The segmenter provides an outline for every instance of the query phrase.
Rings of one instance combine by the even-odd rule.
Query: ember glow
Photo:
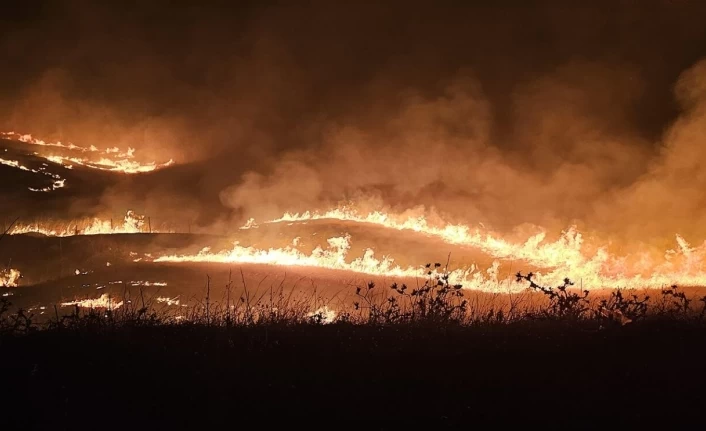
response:
[[[487,8],[420,10],[369,10],[353,2],[345,14],[318,13],[318,8],[257,8],[257,21],[234,24],[215,9],[180,10],[189,31],[176,24],[160,38],[139,23],[127,25],[108,7],[95,18],[135,44],[116,44],[112,36],[94,35],[101,41],[78,47],[56,37],[54,55],[27,55],[36,71],[12,70],[17,88],[2,105],[2,128],[4,144],[28,151],[27,158],[7,151],[0,160],[4,172],[42,179],[20,195],[27,207],[5,216],[4,224],[19,217],[9,234],[37,233],[55,237],[152,232],[148,221],[157,220],[182,235],[110,238],[111,250],[95,250],[101,264],[62,263],[81,253],[48,247],[48,255],[61,256],[60,273],[80,268],[79,278],[92,278],[128,265],[150,272],[170,265],[204,262],[270,265],[275,270],[297,267],[338,276],[347,273],[405,279],[426,278],[430,272],[417,257],[448,263],[452,281],[470,289],[498,292],[524,288],[513,280],[517,271],[534,271],[540,284],[559,285],[566,276],[584,288],[659,288],[672,285],[706,286],[705,188],[706,58],[699,2],[663,2],[655,16],[687,21],[674,32],[648,26],[650,10],[637,17],[631,6],[597,7],[595,17],[580,8]],[[69,22],[91,34],[96,24],[80,11],[56,19],[56,29]],[[225,20],[202,26],[189,18],[203,12]],[[112,223],[105,215],[138,208],[152,219],[131,212]],[[366,32],[347,22],[349,16],[366,21]],[[45,39],[37,37],[35,54],[43,54]],[[186,34],[192,39],[188,48],[174,41]],[[58,247],[76,247],[78,241],[55,241]],[[43,140],[66,135],[77,142]],[[22,47],[24,33],[7,46]],[[72,61],[54,62],[67,50]],[[67,223],[73,214],[91,219]],[[645,20],[633,29],[624,23]],[[594,37],[599,24],[605,39]],[[162,170],[158,175],[129,175]]]
[[[43,148],[34,154],[72,170],[74,164],[94,169],[130,174],[149,172],[173,165],[173,159],[163,163],[151,162],[143,163],[135,160],[135,148],[129,148],[124,152],[114,147],[101,150],[94,146],[86,147],[78,146],[72,143],[50,142],[35,138],[30,134],[21,134],[13,132],[2,132],[0,136],[6,139],[16,140]],[[52,153],[52,148],[73,153],[81,153],[81,157]]]

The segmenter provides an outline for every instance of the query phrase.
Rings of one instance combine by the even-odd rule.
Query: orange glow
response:
[[[307,314],[308,317],[313,318],[320,321],[320,322],[325,324],[333,322],[337,318],[337,313],[333,310],[332,310],[327,306],[325,306]]]
[[[21,275],[20,271],[16,269],[0,270],[0,287],[18,287],[18,280],[20,279]]]
[[[489,231],[462,225],[444,224],[432,227],[424,217],[406,218],[381,212],[362,215],[343,207],[323,213],[286,214],[282,217],[265,223],[304,222],[312,220],[337,220],[373,224],[381,227],[403,231],[409,230],[440,239],[449,244],[463,246],[479,250],[494,259],[493,265],[485,270],[473,266],[452,271],[451,280],[467,288],[491,291],[507,291],[515,286],[509,262],[517,261],[540,268],[536,273],[538,282],[557,286],[567,276],[586,289],[611,288],[660,288],[674,284],[685,286],[706,285],[703,263],[706,259],[706,243],[694,248],[677,234],[675,247],[658,256],[646,252],[638,255],[613,255],[601,246],[589,252],[580,233],[574,226],[562,232],[558,240],[551,242],[546,241],[546,232],[542,232],[516,244]],[[283,248],[259,249],[235,244],[232,250],[216,253],[206,249],[193,256],[161,256],[154,261],[185,262],[261,263],[260,264],[305,266],[344,270],[365,274],[399,277],[426,277],[426,268],[397,266],[390,255],[377,259],[372,250],[367,250],[362,257],[347,260],[351,237],[329,237],[327,250],[319,246],[309,255],[296,249],[296,239],[291,246]],[[241,230],[258,226],[251,218]],[[499,277],[501,267],[506,276]]]
[[[59,189],[65,187],[65,181],[67,180],[61,178],[58,174],[54,174],[50,173],[45,170],[46,166],[44,165],[37,169],[30,168],[21,164],[17,161],[0,158],[0,164],[8,166],[19,169],[24,171],[42,174],[51,178],[53,181],[51,186],[45,187],[40,189],[29,187],[27,188],[31,191],[38,192],[48,192]]]
[[[16,224],[8,234],[14,235],[30,233],[39,233],[48,236],[53,236],[64,237],[78,235],[120,234],[131,233],[145,233],[145,217],[138,215],[133,211],[129,209],[124,218],[122,224],[114,224],[109,220],[104,220],[96,218],[85,226],[81,227],[74,224],[68,224],[57,226],[49,223],[43,224]]]
[[[512,261],[536,268],[536,281],[546,285],[557,285],[567,276],[584,288],[659,288],[675,284],[686,286],[706,285],[703,263],[706,259],[706,243],[693,247],[681,235],[675,234],[675,247],[660,254],[649,251],[627,255],[615,255],[602,246],[587,246],[583,234],[574,226],[568,226],[555,241],[548,241],[546,230],[519,241],[514,241],[485,228],[444,222],[431,222],[424,216],[411,216],[380,211],[360,213],[350,207],[343,206],[323,212],[285,213],[281,217],[263,222],[267,224],[288,223],[305,223],[318,220],[330,220],[366,224],[402,232],[412,232],[440,240],[449,245],[478,250],[493,261],[490,267],[483,269],[473,265],[453,269],[450,280],[467,288],[488,291],[505,291],[523,288],[512,282]],[[429,276],[427,268],[399,266],[391,255],[376,256],[372,249],[365,250],[362,256],[349,256],[352,236],[345,234],[329,238],[310,253],[299,251],[296,237],[289,246],[281,248],[258,248],[244,246],[236,242],[231,250],[212,252],[208,247],[193,255],[143,256],[133,261],[243,263],[311,267],[389,277],[412,278]],[[172,160],[162,164],[137,162],[132,147],[125,151],[115,148],[100,150],[94,146],[82,147],[69,143],[47,142],[25,135],[9,132],[1,136],[45,148],[80,153],[80,157],[46,153],[41,156],[68,169],[77,165],[108,171],[127,173],[149,172],[172,164]],[[140,233],[145,231],[145,218],[129,210],[122,223],[114,224],[107,220],[96,218],[82,227],[75,224],[16,224],[9,233],[13,235],[33,232],[51,236],[95,235],[99,234]],[[29,188],[37,192],[48,192],[65,186],[67,182],[58,175],[46,172],[45,165],[34,170],[16,160],[0,159],[0,164],[51,177],[52,185],[41,189]],[[254,219],[249,219],[240,229],[245,230],[259,227]]]
[[[156,299],[157,303],[160,303],[165,304],[169,306],[185,306],[187,305],[182,305],[180,299],[178,299],[178,297],[173,298],[165,297],[157,297]]]
[[[404,278],[423,278],[428,276],[428,269],[422,266],[416,267],[402,267],[394,263],[394,259],[388,256],[376,257],[373,250],[367,249],[362,256],[347,260],[351,240],[350,236],[328,238],[328,248],[317,247],[309,254],[303,253],[296,248],[298,242],[296,237],[290,246],[282,248],[259,249],[252,247],[243,247],[236,243],[232,249],[218,253],[212,253],[209,248],[205,248],[195,255],[165,255],[152,260],[154,262],[204,262],[264,264],[283,266],[297,266],[347,271],[360,274]],[[491,291],[498,288],[497,273],[497,265],[485,271],[486,277],[473,266],[469,268],[453,270],[449,275],[450,282],[454,284],[460,283],[479,290]],[[436,270],[432,270],[432,274],[436,274]]]
[[[116,301],[107,294],[102,294],[99,298],[91,299],[87,299],[71,301],[62,303],[62,307],[71,306],[78,306],[82,308],[92,308],[90,309],[98,308],[113,309],[117,309],[123,306],[123,301]]]
[[[173,158],[164,163],[151,162],[142,163],[135,160],[135,148],[129,148],[124,152],[115,147],[101,150],[94,146],[86,147],[78,146],[72,143],[65,144],[61,142],[46,142],[29,134],[21,134],[14,132],[2,132],[0,137],[19,141],[44,148],[42,152],[34,154],[72,170],[74,165],[78,165],[93,169],[130,174],[149,172],[175,164]],[[82,153],[82,157],[60,155],[51,152],[51,148]]]

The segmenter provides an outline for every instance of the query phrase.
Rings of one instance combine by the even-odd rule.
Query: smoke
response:
[[[421,205],[463,220],[487,223],[502,228],[510,228],[526,222],[563,228],[568,223],[589,221],[597,205],[617,190],[629,187],[643,175],[651,154],[649,142],[636,131],[626,118],[639,99],[643,86],[629,68],[615,70],[588,62],[572,62],[513,91],[511,131],[504,133],[504,141],[498,142],[492,102],[484,92],[481,82],[467,69],[441,84],[435,97],[426,97],[409,89],[394,107],[385,106],[385,116],[373,109],[370,115],[347,121],[346,125],[330,124],[322,131],[316,148],[287,152],[274,161],[274,168],[267,175],[247,173],[241,182],[224,190],[221,196],[225,205],[245,210],[248,217],[273,217],[285,211],[302,210],[336,204],[337,200],[348,199],[359,204],[374,199],[367,209],[379,209],[382,202],[398,212],[414,205]]]
[[[701,60],[681,74],[674,88],[675,97],[682,109],[682,113],[666,130],[655,155],[645,174],[617,194],[613,200],[606,201],[598,211],[601,222],[631,232],[636,236],[649,234],[663,236],[676,232],[701,240],[701,226],[706,219],[704,212],[706,201],[703,195],[706,177],[703,171],[703,162],[706,158],[706,152],[703,144],[706,140],[706,60]]]
[[[81,2],[49,2],[42,8],[21,7],[7,17],[0,43],[10,67],[0,85],[6,96],[0,103],[0,124],[3,128],[87,145],[133,147],[146,160],[174,159],[182,165],[142,183],[126,180],[105,191],[97,207],[106,209],[134,201],[156,213],[180,210],[204,224],[239,223],[250,217],[261,219],[351,202],[364,211],[385,208],[395,212],[422,213],[509,231],[525,224],[561,229],[573,223],[588,231],[634,240],[649,236],[672,239],[674,232],[698,236],[704,208],[702,160],[706,102],[705,30],[700,19],[706,8],[701,2],[636,2],[626,0],[604,5],[570,5],[547,1],[514,5],[491,2],[470,7],[449,2],[436,6],[406,3],[342,6],[320,1],[297,7],[263,2],[201,6],[175,6],[168,1],[124,3],[119,6]]]

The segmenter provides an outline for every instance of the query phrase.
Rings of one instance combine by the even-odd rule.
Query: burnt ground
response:
[[[528,321],[510,325],[463,328],[419,326],[378,327],[341,325],[232,328],[196,326],[127,327],[69,331],[45,331],[16,338],[0,338],[2,382],[3,429],[208,429],[215,426],[231,428],[383,429],[471,429],[509,425],[580,429],[633,429],[646,426],[697,427],[703,423],[704,383],[703,361],[706,345],[706,328],[701,322],[655,321],[602,330],[592,327]]]

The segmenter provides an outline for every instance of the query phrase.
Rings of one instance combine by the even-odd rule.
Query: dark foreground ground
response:
[[[644,425],[656,425],[702,427],[705,421],[706,327],[702,322],[644,321],[599,331],[595,326],[527,322],[497,326],[439,328],[403,326],[381,328],[343,324],[228,328],[187,325],[113,328],[102,330],[47,330],[24,336],[0,338],[2,429],[151,429],[208,429],[216,425],[229,429],[265,429],[303,427],[310,429],[417,429],[421,427],[470,429],[508,424],[549,427],[632,429]]]

